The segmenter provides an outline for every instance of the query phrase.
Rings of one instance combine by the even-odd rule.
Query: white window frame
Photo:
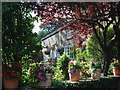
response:
[[[68,54],[72,60],[74,58],[74,54],[72,52],[71,54],[72,45],[65,45],[64,48],[64,52]]]

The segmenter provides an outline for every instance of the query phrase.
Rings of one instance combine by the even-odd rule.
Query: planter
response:
[[[114,76],[120,76],[120,67],[116,67],[118,66],[114,67],[116,66],[113,67],[113,72]]]
[[[5,79],[4,81],[3,79],[4,88],[18,88],[18,86],[19,80],[9,79]]]
[[[47,87],[51,86],[52,82],[52,74],[46,74],[46,76],[47,80],[45,81],[40,81],[40,82],[39,86],[46,87]]]
[[[92,73],[91,76],[93,79],[100,79],[101,74],[101,70],[100,69],[96,69],[95,73]]]
[[[80,72],[77,68],[76,71],[72,74],[70,71],[69,76],[70,81],[79,81],[80,77]]]

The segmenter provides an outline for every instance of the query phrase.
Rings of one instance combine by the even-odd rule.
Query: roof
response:
[[[47,34],[42,38],[41,37],[41,41],[42,41],[54,35],[64,28],[71,23],[65,22],[63,23],[63,21],[59,23],[62,23],[61,25],[59,25],[58,29],[56,24],[56,26],[53,31],[52,29],[51,31],[52,32],[50,32]],[[52,28],[52,24],[51,27]],[[47,25],[46,26],[47,28]]]

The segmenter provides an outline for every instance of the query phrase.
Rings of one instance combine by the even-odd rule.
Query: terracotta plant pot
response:
[[[5,81],[3,82],[5,90],[7,88],[18,88],[18,86],[19,80],[10,79],[6,79],[2,81]]]
[[[51,86],[52,82],[52,74],[46,74],[46,76],[47,80],[45,81],[40,81],[40,82],[39,86],[46,87],[47,87]]]
[[[80,77],[80,72],[77,68],[76,71],[72,74],[73,73],[69,73],[69,77],[70,81],[79,81]]]
[[[114,77],[115,76],[120,76],[120,67],[115,67],[114,65],[113,70]]]

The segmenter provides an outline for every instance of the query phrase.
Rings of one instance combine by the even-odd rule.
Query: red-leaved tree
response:
[[[79,45],[81,45],[81,41],[82,42],[87,39],[88,35],[92,33],[92,32],[94,33],[99,44],[102,50],[104,57],[104,63],[103,67],[104,71],[104,74],[107,75],[110,63],[113,56],[112,55],[112,51],[113,47],[117,41],[119,51],[118,51],[120,55],[120,44],[118,43],[120,39],[120,31],[119,27],[120,23],[120,2],[86,2],[88,3],[82,2],[41,2],[39,3],[31,3],[36,14],[38,15],[35,17],[41,17],[40,21],[41,21],[43,25],[52,22],[57,21],[61,21],[68,22],[67,26],[62,29],[67,30],[69,29],[67,28],[72,28],[74,31],[73,36],[75,36],[75,38],[78,38]],[[108,29],[111,24],[113,25],[113,30],[114,34],[112,38],[109,40],[107,40],[107,33]],[[102,39],[99,35],[100,30],[102,33]]]

